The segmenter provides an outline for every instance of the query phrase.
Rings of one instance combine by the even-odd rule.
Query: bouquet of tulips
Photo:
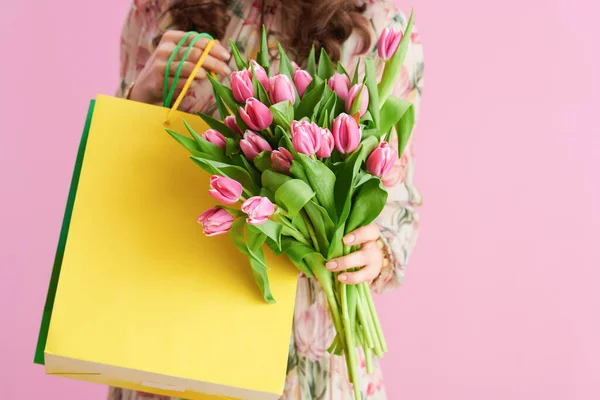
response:
[[[413,105],[390,95],[406,55],[412,28],[412,15],[404,32],[387,28],[379,41],[379,56],[386,60],[382,79],[377,83],[373,58],[364,57],[364,78],[359,77],[358,69],[351,75],[340,65],[335,66],[322,49],[317,64],[315,50],[311,51],[305,70],[297,68],[279,44],[279,71],[275,74],[269,62],[266,35],[264,29],[258,59],[246,62],[232,42],[232,53],[239,71],[231,73],[229,88],[210,76],[221,119],[200,115],[211,128],[200,135],[188,126],[191,137],[167,131],[191,152],[193,161],[212,175],[209,192],[220,204],[202,213],[198,219],[208,237],[228,233],[238,249],[247,256],[256,282],[266,302],[275,302],[270,290],[263,245],[267,245],[278,255],[287,255],[293,264],[308,277],[316,277],[325,292],[337,334],[329,351],[346,357],[350,381],[354,384],[355,397],[359,399],[357,348],[362,346],[370,373],[372,353],[380,357],[387,349],[368,284],[346,285],[325,267],[326,261],[349,253],[356,249],[344,245],[342,238],[348,233],[371,222],[381,213],[388,195],[380,179],[390,170],[396,157],[400,155],[411,133],[414,117]],[[387,144],[394,129],[398,136],[399,153]],[[242,207],[231,207],[240,202]]]

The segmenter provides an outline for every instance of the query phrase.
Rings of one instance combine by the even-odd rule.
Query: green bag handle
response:
[[[187,59],[195,43],[202,38],[214,39],[210,34],[204,33],[199,33],[194,31],[190,31],[185,34],[173,51],[167,63],[164,79],[163,90],[163,103],[164,107],[169,107],[172,101],[173,96],[183,68],[185,60]],[[172,64],[176,56],[179,52],[182,46],[186,43],[190,36],[195,34],[196,36],[191,41],[185,53],[184,53],[176,72],[173,82],[170,88],[168,84],[169,72]]]

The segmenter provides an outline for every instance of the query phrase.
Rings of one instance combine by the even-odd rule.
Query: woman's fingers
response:
[[[373,223],[366,226],[359,228],[352,232],[346,235],[343,239],[345,245],[350,246],[354,245],[358,245],[379,239],[380,235],[380,227],[376,224]]]
[[[382,267],[383,258],[380,248],[373,242],[367,242],[362,249],[343,257],[331,261],[327,263],[327,269],[334,271],[342,271],[354,268],[360,268],[354,272],[344,272],[337,277],[341,282],[349,284],[358,284],[364,282],[372,282],[379,274]]]
[[[185,61],[182,68],[180,75],[180,81],[183,80],[184,84],[186,79],[190,76],[196,66],[195,62]],[[169,76],[174,77],[178,69],[181,64],[180,62],[173,62],[170,67]],[[203,66],[198,72],[195,77],[195,79],[206,79],[206,70]]]
[[[209,53],[205,59],[203,63],[203,67],[218,74],[224,75],[228,75],[232,72],[227,63],[215,57]],[[204,50],[193,47],[185,60],[196,64],[200,58]],[[176,58],[176,60],[181,60],[187,48],[182,48],[180,52]]]
[[[175,30],[171,30],[164,33],[161,39],[161,44],[166,43],[172,44],[170,55],[177,44],[182,39],[186,32]],[[210,54],[214,57],[219,59],[225,61],[229,60],[230,54],[225,47],[223,47],[219,41],[216,41],[211,49]],[[200,49],[202,52],[210,40],[210,39],[203,37],[195,42],[194,47]],[[191,35],[186,42],[186,48],[193,38],[197,35]]]

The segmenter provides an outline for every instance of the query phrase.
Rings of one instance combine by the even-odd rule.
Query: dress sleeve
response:
[[[399,287],[403,282],[405,269],[409,261],[410,256],[415,246],[419,227],[419,219],[417,211],[422,201],[421,197],[413,181],[415,162],[414,145],[415,141],[414,132],[406,147],[403,154],[395,163],[390,173],[383,178],[383,184],[388,188],[388,200],[382,213],[375,222],[380,226],[385,251],[389,261],[383,268],[380,276],[372,285],[373,290],[379,293]],[[418,120],[423,82],[423,52],[417,31],[413,26],[413,31],[405,62],[392,95],[403,98],[412,102],[415,108],[415,119]],[[396,26],[404,30],[408,21],[407,17],[398,11],[387,10],[375,14],[380,19],[372,21],[378,38],[385,26]],[[394,133],[390,144],[397,147],[397,138]],[[378,70],[381,74],[383,68],[383,61],[379,61]],[[377,51],[375,46],[372,53]]]
[[[160,34],[163,24],[167,22],[165,16],[165,9],[169,2],[158,2],[151,0],[132,0],[131,5],[124,22],[120,39],[120,81],[116,93],[116,97],[123,97],[125,91],[131,83],[135,81],[137,75],[141,70],[149,59],[154,47],[154,39]]]

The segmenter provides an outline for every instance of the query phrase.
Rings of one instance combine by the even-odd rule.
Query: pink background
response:
[[[585,400],[600,397],[600,279],[599,212],[600,131],[594,118],[598,115],[600,82],[598,49],[597,6],[564,0],[528,1],[451,1],[413,0],[426,53],[426,86],[422,117],[417,132],[417,181],[426,201],[422,209],[422,235],[403,290],[381,298],[378,304],[391,349],[384,362],[390,399],[436,399],[485,400],[506,399]],[[88,100],[97,93],[112,94],[118,83],[118,34],[129,3],[125,0],[81,1],[5,2],[0,25],[3,133],[0,137],[0,230],[0,399],[37,399],[43,397],[69,399],[103,399],[104,387],[44,376],[43,369],[32,364],[33,351],[72,170]]]

